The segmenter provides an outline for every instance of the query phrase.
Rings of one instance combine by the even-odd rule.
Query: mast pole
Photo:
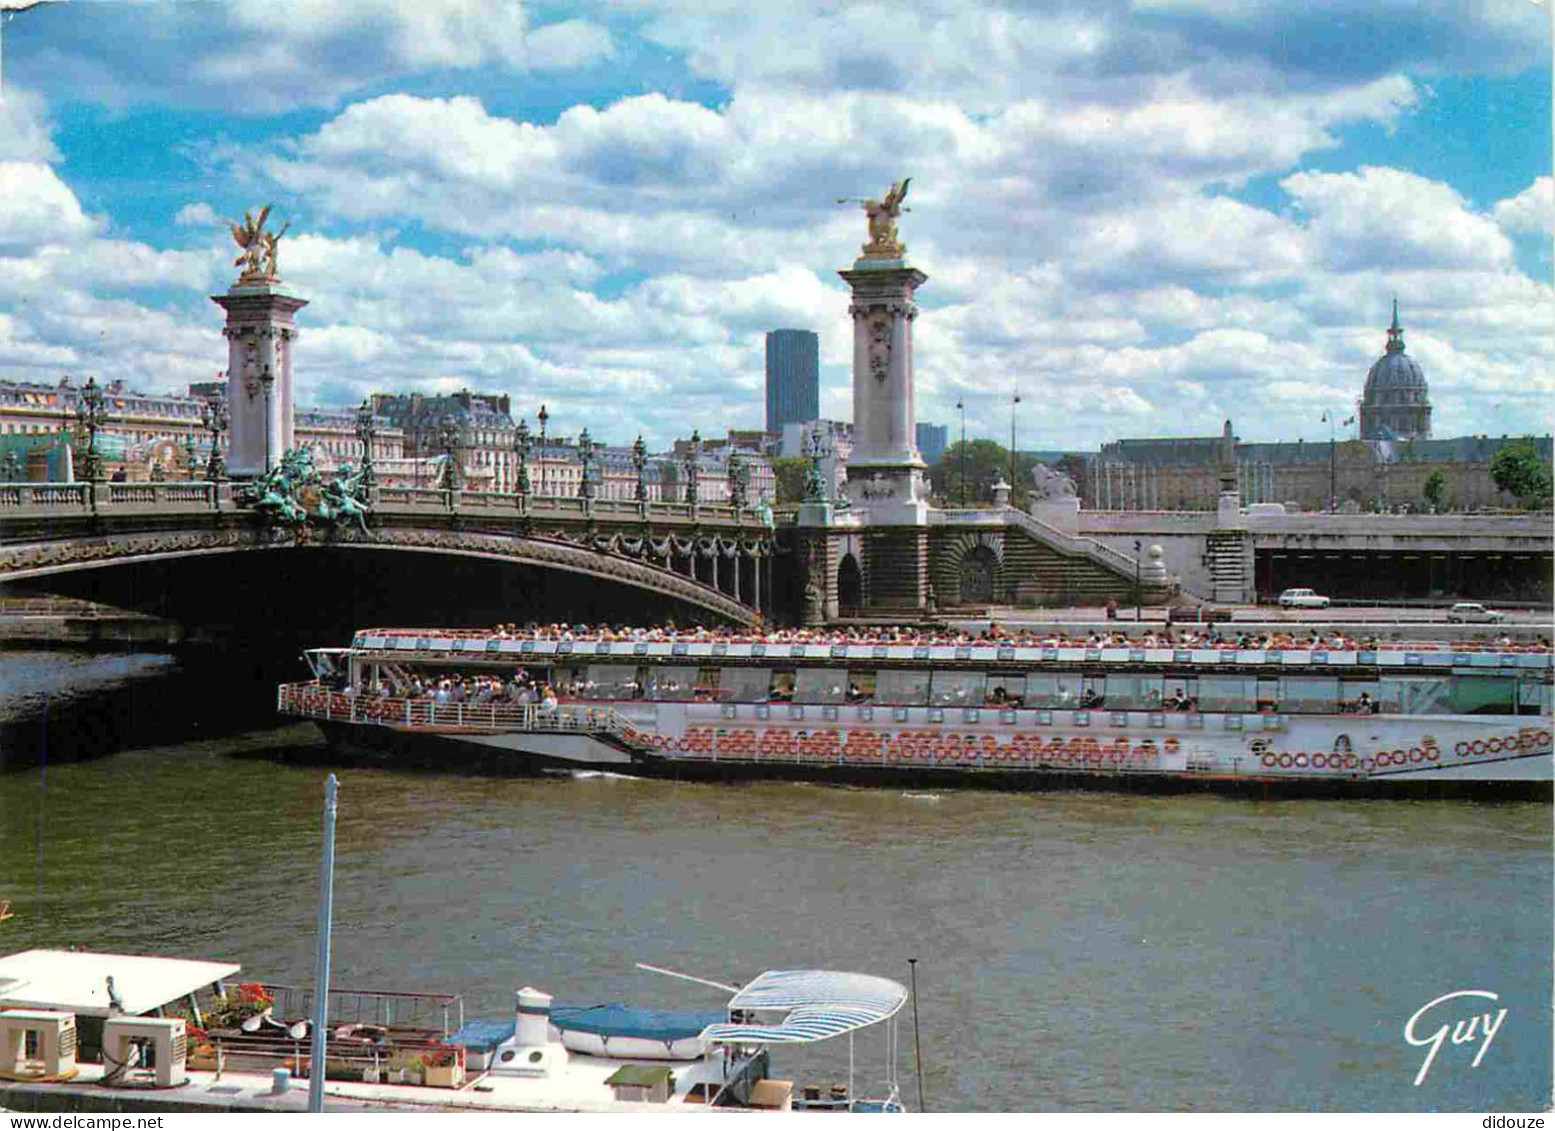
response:
[[[920,1114],[927,1111],[924,1099],[920,1035],[919,1030],[918,1005],[916,986],[916,965],[917,959],[913,957],[908,959],[910,969],[914,1028],[915,1066]]]
[[[318,941],[311,1063],[309,1078],[309,1112],[321,1113],[323,1109],[328,1013],[336,818],[338,782],[335,774],[329,774],[325,790],[323,849],[321,861],[321,883],[318,919]]]

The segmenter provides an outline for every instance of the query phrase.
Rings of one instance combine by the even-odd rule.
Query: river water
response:
[[[916,957],[925,1099],[930,1110],[1527,1110],[1551,1103],[1552,863],[1549,807],[1533,803],[1255,802],[1215,798],[872,790],[785,784],[712,786],[598,777],[495,780],[353,769],[341,771],[334,948],[335,986],[463,992],[470,1016],[505,1015],[516,987],[532,983],[575,1005],[619,999],[664,1007],[718,1009],[720,994],[632,968],[640,960],[727,982],[785,965],[853,969],[907,980]],[[205,659],[49,652],[0,655],[0,713],[9,768],[0,777],[0,897],[13,900],[16,917],[0,928],[0,952],[52,945],[232,959],[253,979],[303,985],[312,978],[324,754],[311,725],[275,726],[271,688]],[[1476,1013],[1508,1011],[1478,1067],[1471,1064],[1483,1041],[1443,1044],[1422,1085],[1413,1084],[1429,1049],[1405,1043],[1404,1025],[1420,1006],[1461,989],[1498,995],[1442,1002],[1416,1022],[1420,1040]],[[847,1049],[823,1047],[776,1058],[806,1080],[845,1074]],[[899,1065],[904,1096],[917,1107],[910,1014],[906,1014]],[[883,1073],[881,1042],[859,1041],[859,1081]],[[67,762],[84,747],[108,754]]]

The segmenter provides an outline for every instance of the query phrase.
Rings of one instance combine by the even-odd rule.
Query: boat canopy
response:
[[[144,1014],[235,975],[241,968],[238,964],[162,957],[51,950],[29,950],[0,958],[0,1008],[44,1009],[71,1012],[84,1016],[108,1017],[116,1009],[107,989],[110,976],[123,1013],[134,1015]]]
[[[872,975],[820,970],[766,971],[740,990],[729,1002],[731,1021],[708,1026],[701,1034],[706,1040],[727,1043],[764,1044],[793,1044],[826,1040],[890,1019],[901,1009],[908,996],[906,988],[894,981]],[[782,1015],[769,1021],[751,1015],[769,1012]]]

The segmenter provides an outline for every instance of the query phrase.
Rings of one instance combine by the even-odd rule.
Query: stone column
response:
[[[292,346],[296,332],[292,319],[307,301],[281,293],[273,283],[263,282],[235,284],[225,295],[211,296],[228,314],[223,333],[229,344],[226,392],[229,418],[228,469],[234,479],[251,479],[277,463],[282,453],[294,445]]]
[[[916,449],[911,329],[916,310],[912,295],[928,276],[898,259],[865,259],[858,260],[852,270],[838,272],[853,290],[852,314],[855,337],[853,384],[854,444],[848,467],[848,493],[853,506],[867,509],[870,523],[922,525],[928,520],[922,476],[926,465]]]

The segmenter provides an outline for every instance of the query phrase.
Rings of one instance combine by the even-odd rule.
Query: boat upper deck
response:
[[[898,642],[860,640],[829,634],[712,637],[693,634],[661,639],[584,632],[515,634],[502,631],[373,628],[357,632],[350,650],[363,658],[459,660],[463,662],[621,662],[686,661],[830,664],[843,663],[948,666],[972,663],[980,666],[1074,664],[1216,667],[1220,666],[1435,668],[1549,673],[1555,660],[1547,645],[1513,645],[1494,641],[1474,648],[1461,641],[1374,641],[1328,634],[1320,639],[1285,637],[1212,639],[1201,634],[1123,643],[1055,634],[1027,634],[1003,638],[917,636]]]

